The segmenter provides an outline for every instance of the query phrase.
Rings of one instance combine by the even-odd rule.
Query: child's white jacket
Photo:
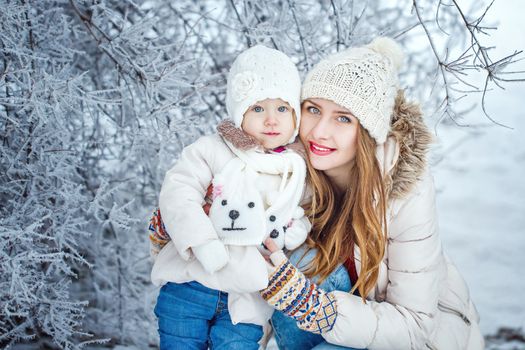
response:
[[[268,265],[255,245],[228,245],[229,260],[226,266],[213,273],[207,272],[193,254],[192,247],[197,247],[219,239],[211,220],[202,208],[206,192],[215,175],[220,173],[227,163],[236,156],[220,135],[203,136],[183,150],[177,163],[167,173],[160,194],[159,205],[165,227],[172,240],[161,250],[155,260],[151,275],[152,282],[156,285],[162,285],[168,282],[182,283],[192,281],[196,281],[208,287],[229,293],[228,307],[233,323],[251,323],[264,325],[274,311],[261,298],[258,291],[266,287],[268,282]],[[265,191],[278,188],[282,179],[280,175],[258,174],[258,186]]]

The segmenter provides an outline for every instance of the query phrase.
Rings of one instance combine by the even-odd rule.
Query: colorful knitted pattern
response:
[[[260,292],[262,296],[271,306],[296,320],[298,327],[304,330],[318,334],[330,331],[335,323],[337,316],[337,308],[334,296],[318,288],[316,284],[312,282],[307,278],[286,259],[274,271],[270,278],[268,287]]]
[[[148,229],[149,235],[151,254],[156,256],[160,251],[171,239],[165,228],[164,224],[162,220],[160,209],[156,207],[150,220]],[[213,187],[211,184],[207,189],[205,197],[204,196],[205,204],[202,206],[204,211],[208,216],[212,201],[212,195]]]
[[[170,240],[170,238],[166,230],[161,216],[160,209],[156,208],[153,213],[148,227],[150,244],[151,254],[157,255],[160,251]]]

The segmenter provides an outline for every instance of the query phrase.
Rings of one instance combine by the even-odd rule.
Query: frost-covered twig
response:
[[[457,1],[453,0],[451,4],[445,4],[440,0],[437,6],[435,21],[440,31],[446,35],[450,35],[440,22],[440,11],[443,6],[455,10],[463,27],[467,32],[470,39],[470,46],[465,49],[456,60],[449,61],[448,52],[443,58],[435,44],[434,36],[430,31],[428,24],[422,16],[418,0],[413,0],[413,7],[419,22],[425,33],[435,58],[445,91],[445,95],[442,103],[444,114],[448,116],[455,122],[452,104],[452,90],[461,91],[456,88],[452,88],[452,81],[448,78],[449,73],[459,82],[474,92],[482,92],[481,104],[485,117],[495,124],[508,128],[510,128],[491,117],[486,108],[486,98],[490,82],[503,89],[501,83],[508,82],[524,82],[525,78],[516,75],[523,72],[509,72],[517,78],[507,79],[503,78],[504,71],[509,65],[513,64],[522,52],[517,51],[495,62],[491,60],[489,53],[490,48],[483,45],[477,33],[488,34],[487,30],[494,29],[480,25],[494,2],[494,0],[486,7],[482,15],[473,21],[469,21]],[[468,75],[465,71],[482,69],[486,75],[483,86],[477,86],[467,80]]]

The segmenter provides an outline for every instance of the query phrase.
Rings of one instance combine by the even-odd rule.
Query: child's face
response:
[[[256,103],[248,108],[244,115],[243,121],[241,126],[244,132],[252,136],[260,142],[265,149],[272,149],[287,144],[293,134],[295,127],[295,119],[293,110],[288,103],[280,99],[266,99]]]

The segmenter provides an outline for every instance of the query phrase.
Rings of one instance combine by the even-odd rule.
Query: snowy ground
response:
[[[506,118],[507,122],[515,127],[513,131],[494,126],[475,137],[469,137],[458,145],[456,142],[464,137],[466,133],[457,131],[446,135],[448,139],[441,141],[447,150],[450,145],[457,145],[442,162],[434,168],[434,173],[438,194],[438,206],[442,239],[446,250],[459,267],[469,284],[473,298],[481,315],[481,326],[484,334],[493,334],[500,327],[525,328],[525,304],[522,299],[525,289],[525,281],[522,270],[525,265],[525,184],[523,177],[525,173],[525,113],[516,111],[512,118]]]

